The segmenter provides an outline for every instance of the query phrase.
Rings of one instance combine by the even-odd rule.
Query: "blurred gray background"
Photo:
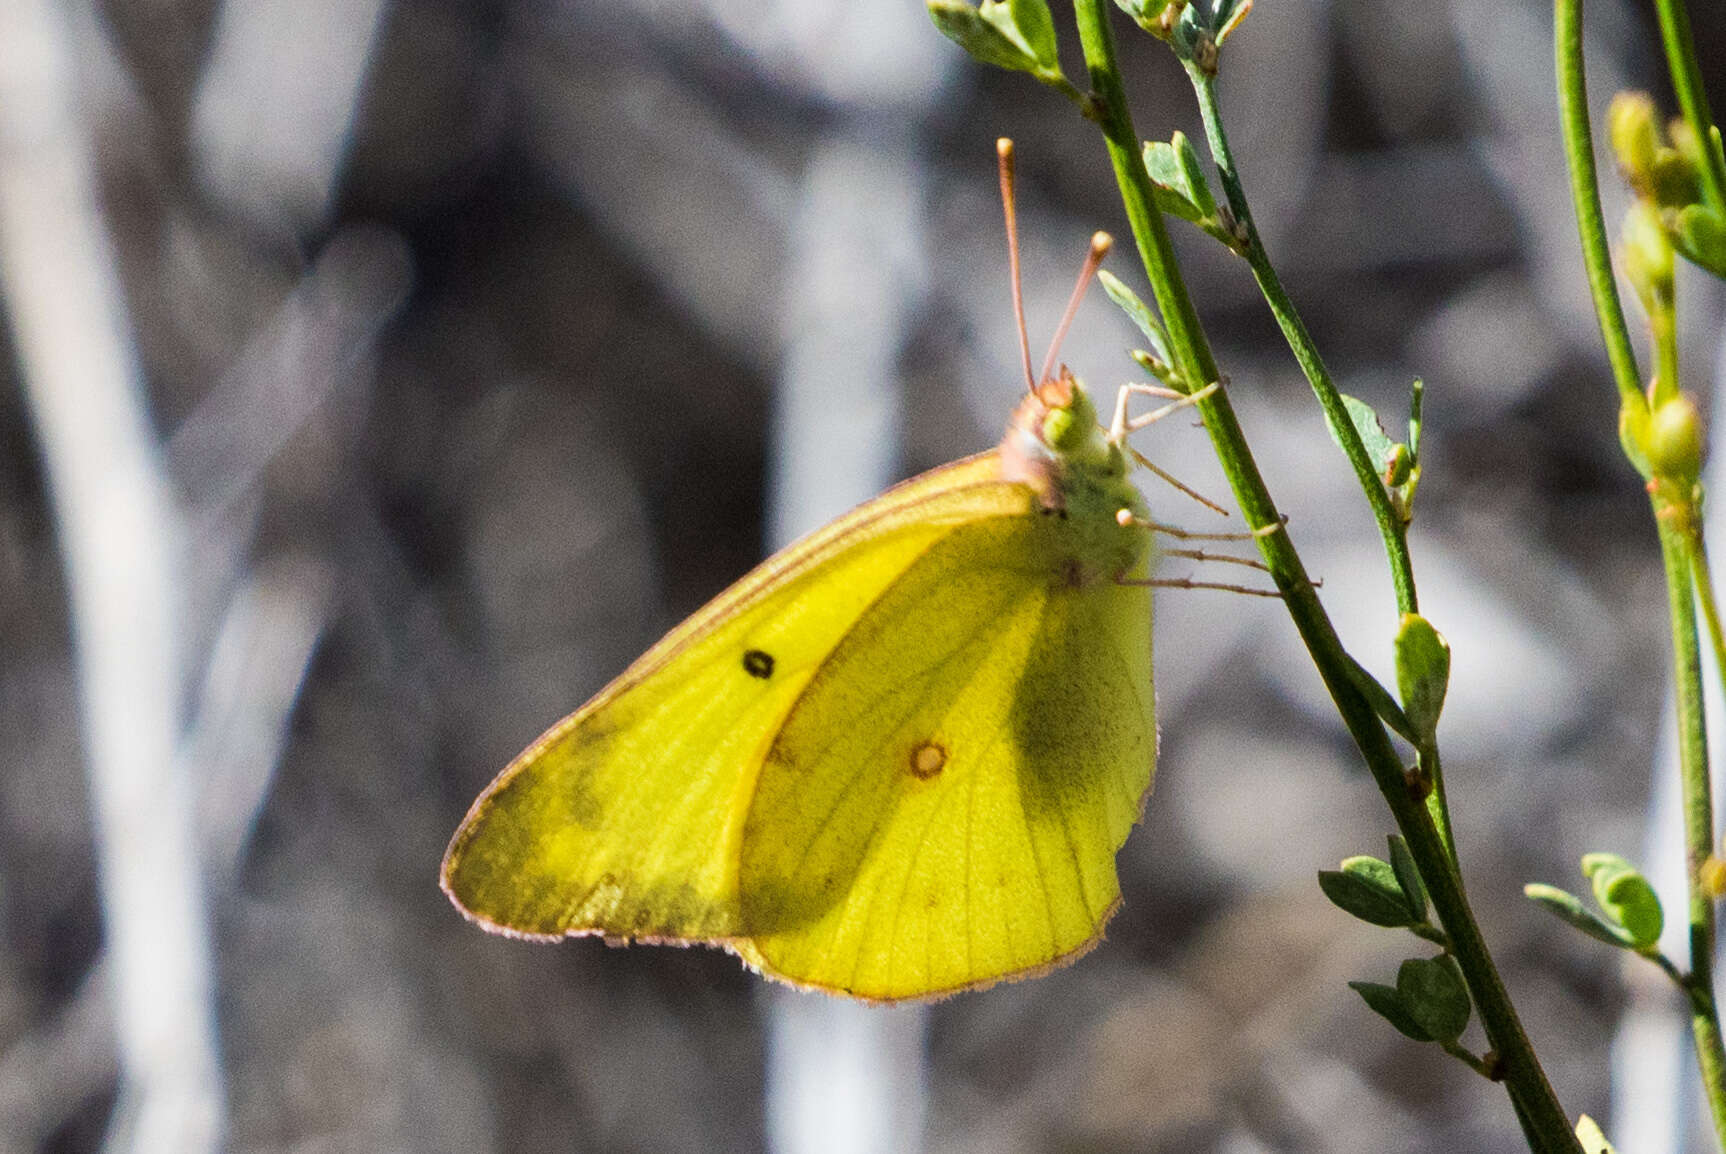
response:
[[[1127,235],[1100,141],[1064,100],[1025,79],[972,66],[909,0],[107,0],[0,0],[0,573],[0,1152],[147,1148],[154,1103],[178,1101],[192,1131],[239,1151],[749,1151],[768,1143],[766,990],[722,952],[505,942],[464,924],[435,886],[441,849],[471,799],[512,754],[780,540],[878,484],[993,444],[1019,388],[992,141],[1017,138],[1033,344],[1047,340],[1093,228]],[[1523,881],[1578,885],[1576,857],[1596,847],[1639,856],[1666,681],[1662,580],[1645,498],[1615,444],[1615,399],[1585,293],[1556,132],[1546,0],[1263,0],[1224,54],[1225,110],[1268,245],[1342,387],[1395,418],[1416,375],[1426,379],[1425,471],[1413,541],[1424,609],[1457,653],[1443,736],[1459,846],[1482,923],[1565,1106],[1610,1119],[1611,1040],[1628,1005],[1666,1006],[1666,990],[1525,905]],[[1155,798],[1119,861],[1127,901],[1101,949],[1057,975],[939,1004],[927,1019],[923,1138],[929,1151],[1511,1151],[1523,1148],[1503,1093],[1371,1016],[1345,981],[1388,980],[1417,943],[1331,910],[1313,876],[1351,853],[1382,853],[1390,822],[1277,605],[1201,592],[1160,594],[1156,646],[1164,741]],[[1345,638],[1368,667],[1387,674],[1394,603],[1371,520],[1242,264],[1176,221],[1176,240],[1251,441]],[[1648,5],[1590,3],[1592,93],[1659,84]],[[1197,135],[1189,90],[1165,50],[1119,22],[1141,136]],[[1095,293],[1062,357],[1100,390],[1133,378],[1131,329]],[[1707,395],[1719,355],[1720,292],[1693,276],[1682,281],[1690,387]],[[1199,489],[1226,497],[1201,431],[1177,419],[1141,435],[1140,448]],[[114,622],[150,625],[130,676],[104,682],[100,595],[68,562],[109,573]],[[1691,6],[1707,75],[1726,62],[1726,11]],[[1216,530],[1216,517],[1160,485],[1149,492],[1163,519]],[[75,475],[110,468],[138,482],[80,498]],[[139,487],[161,498],[121,517],[112,501]],[[1139,286],[1126,245],[1109,266]]]

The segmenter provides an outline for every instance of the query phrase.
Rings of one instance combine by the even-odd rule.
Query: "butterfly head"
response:
[[[1080,575],[1079,584],[1136,571],[1149,554],[1148,533],[1132,524],[1148,515],[1141,496],[1129,479],[1129,463],[1122,445],[1111,440],[1099,423],[1097,408],[1081,384],[1064,369],[1057,378],[1046,379],[1015,408],[1000,450],[1004,477],[1029,484],[1044,510],[1061,515],[1056,521],[1063,551],[1071,551],[1071,571]],[[1130,513],[1126,524],[1119,518],[1123,509]]]
[[[1079,381],[1063,367],[1058,378],[1048,378],[1025,396],[1014,411],[1001,449],[1011,477],[1030,480],[1037,476],[1054,476],[1074,470],[1100,476],[1126,477],[1129,468],[1122,447],[1111,442],[1100,425],[1097,408]]]

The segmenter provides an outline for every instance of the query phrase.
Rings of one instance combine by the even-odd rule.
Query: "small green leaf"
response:
[[[1416,1041],[1425,1042],[1434,1040],[1410,1014],[1397,989],[1382,984],[1360,981],[1352,981],[1347,984],[1361,995],[1366,1004],[1404,1035]]]
[[[1585,1114],[1580,1117],[1575,1129],[1575,1135],[1582,1147],[1584,1154],[1617,1154],[1597,1123],[1589,1116]]]
[[[1251,10],[1253,0],[1219,0],[1214,20],[1216,42],[1220,48],[1240,25]]]
[[[1058,52],[1055,26],[1051,12],[1046,0],[1009,0],[1012,23],[1043,69],[1059,71]]]
[[[1155,34],[1155,21],[1166,6],[1165,0],[1115,0],[1117,6],[1147,31],[1151,31]]]
[[[1170,145],[1180,172],[1182,191],[1203,217],[1215,217],[1218,213],[1217,206],[1208,185],[1208,181],[1197,153],[1184,133],[1177,131],[1171,137]]]
[[[1414,923],[1426,921],[1428,901],[1427,893],[1418,868],[1406,843],[1400,835],[1392,834],[1388,839],[1391,866],[1406,900],[1406,905]]]
[[[1367,699],[1377,715],[1389,725],[1398,735],[1413,744],[1418,744],[1419,736],[1400,705],[1372,674],[1350,656],[1345,654],[1351,680]]]
[[[1171,42],[1179,59],[1186,61],[1193,61],[1202,44],[1209,43],[1214,50],[1214,34],[1211,28],[1211,11],[1214,5],[1206,0],[1191,0],[1182,10],[1172,30]],[[1210,62],[1214,67],[1214,59]]]
[[[1348,412],[1351,421],[1364,446],[1376,472],[1382,476],[1386,471],[1396,444],[1386,433],[1376,413],[1370,405],[1350,395],[1343,394],[1341,398]],[[1340,446],[1342,441],[1333,428],[1332,434]]]
[[[1626,930],[1605,921],[1588,909],[1579,898],[1563,890],[1544,884],[1532,883],[1524,886],[1524,895],[1577,929],[1605,943],[1623,948],[1634,948],[1635,943]]]
[[[1039,62],[1027,45],[1018,42],[1000,27],[999,22],[987,18],[983,12],[962,0],[927,0],[926,7],[937,28],[979,62],[1015,71],[1035,72]],[[997,3],[996,9],[1004,9],[1004,4]]]
[[[1590,878],[1596,899],[1608,917],[1622,928],[1634,948],[1646,948],[1658,941],[1664,925],[1662,905],[1651,884],[1631,863],[1618,855],[1607,853],[1590,853],[1582,859],[1583,873]]]
[[[1034,68],[1038,62],[1036,53],[1015,21],[1011,0],[982,0],[978,5],[979,16],[1032,59]]]
[[[1137,326],[1150,344],[1152,354],[1165,365],[1173,364],[1166,335],[1159,321],[1146,304],[1123,282],[1107,270],[1099,270],[1097,276],[1110,300],[1118,306]]]
[[[1333,904],[1355,917],[1371,924],[1393,928],[1414,924],[1409,914],[1409,902],[1398,883],[1391,864],[1369,856],[1358,856],[1343,860],[1338,871],[1319,871],[1318,878],[1321,889]]]
[[[1446,694],[1450,669],[1450,650],[1447,642],[1427,620],[1417,614],[1404,614],[1394,644],[1398,684],[1405,713],[1424,744],[1433,738]]]
[[[1152,141],[1146,143],[1143,150],[1143,159],[1154,186],[1156,205],[1160,211],[1174,215],[1191,222],[1198,222],[1205,216],[1186,191],[1184,173],[1173,146],[1166,142]]]
[[[1468,1025],[1472,1007],[1465,983],[1455,960],[1447,955],[1436,959],[1417,958],[1404,961],[1398,971],[1396,991],[1405,1010],[1422,1031],[1439,1042],[1454,1042]]]
[[[1171,144],[1159,141],[1147,141],[1143,149],[1143,159],[1148,173],[1155,184],[1172,189],[1180,189],[1182,178],[1181,167]]]
[[[1233,243],[1226,230],[1221,228],[1222,215],[1209,188],[1200,158],[1185,134],[1177,131],[1168,143],[1156,141],[1146,142],[1143,151],[1143,159],[1154,186],[1158,209],[1197,224],[1225,243]]]

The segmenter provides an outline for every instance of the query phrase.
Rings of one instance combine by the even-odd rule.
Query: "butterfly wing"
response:
[[[590,702],[552,728],[515,760],[477,800],[447,850],[441,878],[448,894],[469,917],[494,930],[535,938],[590,933],[657,941],[727,940],[747,932],[739,896],[740,848],[759,769],[787,714],[850,627],[933,546],[965,524],[1024,516],[1033,500],[1026,486],[1001,481],[999,459],[992,452],[956,463],[898,486],[765,562],[658,643]]]
[[[1154,770],[1156,734],[1151,673],[1149,590],[1108,581],[1078,584],[1064,562],[1071,545],[1064,522],[1027,516],[966,523],[934,543],[874,602],[803,687],[766,754],[742,837],[742,912],[751,937],[740,953],[763,970],[796,983],[885,1001],[946,993],[1045,970],[1090,948],[1120,899],[1113,857],[1141,812]]]

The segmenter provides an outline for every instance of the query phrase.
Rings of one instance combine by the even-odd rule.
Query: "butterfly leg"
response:
[[[1270,524],[1251,531],[1232,533],[1200,533],[1183,530],[1175,526],[1135,516],[1128,509],[1121,509],[1116,516],[1117,522],[1123,526],[1134,525],[1181,540],[1224,541],[1249,541],[1266,537],[1284,528],[1287,522],[1286,515]]]
[[[1122,584],[1160,588],[1197,589],[1210,589],[1260,597],[1281,599],[1283,595],[1280,590],[1265,590],[1227,583],[1197,581],[1187,578],[1158,578],[1160,579],[1121,580]]]
[[[1199,493],[1171,474],[1157,466],[1136,449],[1126,446],[1129,452],[1139,465],[1187,496],[1224,517],[1230,515],[1227,509]]]
[[[1219,380],[1187,395],[1161,386],[1132,382],[1122,385],[1118,392],[1116,405],[1109,431],[1110,442],[1124,444],[1127,434],[1149,426],[1212,395],[1222,385]],[[1130,397],[1135,394],[1171,399],[1172,403],[1143,416],[1130,419],[1127,412]]]
[[[1256,569],[1265,572],[1270,572],[1268,566],[1256,559],[1238,557],[1226,554],[1208,553],[1202,550],[1173,549],[1163,551],[1164,556],[1180,557],[1197,561],[1235,564]]]
[[[1183,540],[1252,540],[1283,528],[1284,519],[1251,532],[1215,534],[1194,533],[1145,519],[1134,517],[1124,509],[1118,519],[1123,524],[1135,524]],[[1196,581],[1189,578],[1139,579],[1119,578],[1119,583],[1128,585],[1190,589],[1214,589],[1264,597],[1282,597],[1281,591],[1256,589],[1228,583]],[[1170,549],[1163,554],[1194,560],[1235,564],[1265,572],[1270,571],[1266,565],[1255,559],[1206,552],[1198,549]]]

